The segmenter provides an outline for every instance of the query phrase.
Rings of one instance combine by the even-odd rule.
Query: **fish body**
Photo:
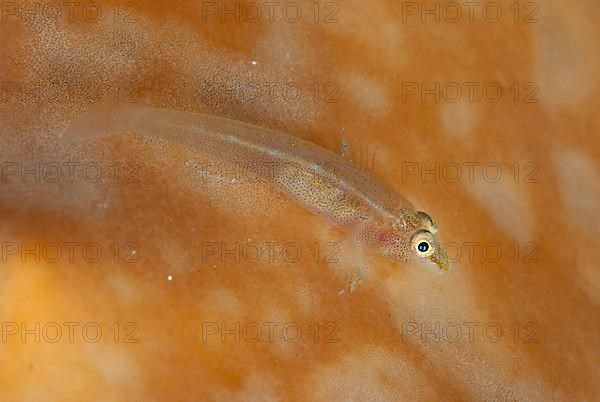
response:
[[[368,245],[384,256],[395,261],[405,261],[417,259],[434,264],[441,270],[448,270],[448,263],[441,252],[441,245],[436,236],[437,227],[429,215],[414,208],[412,203],[361,167],[354,164],[346,158],[309,142],[281,132],[233,120],[215,116],[136,105],[98,102],[84,115],[72,123],[62,136],[69,140],[95,138],[132,130],[145,135],[156,136],[216,155],[242,165],[314,213],[353,233],[360,242]]]

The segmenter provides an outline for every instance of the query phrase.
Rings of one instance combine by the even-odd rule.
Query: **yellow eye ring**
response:
[[[416,255],[420,257],[428,257],[434,253],[435,249],[433,236],[430,232],[425,230],[422,230],[414,234],[411,240],[412,247]]]

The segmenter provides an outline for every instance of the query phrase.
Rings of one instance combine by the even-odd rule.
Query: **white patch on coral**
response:
[[[587,52],[585,46],[594,46],[586,34],[581,35],[581,31],[585,32],[581,25],[585,23],[585,18],[574,21],[565,21],[568,16],[560,15],[548,8],[543,15],[543,23],[533,24],[532,28],[536,30],[534,51],[536,55],[535,73],[533,79],[540,91],[534,96],[539,100],[541,105],[558,107],[571,105],[575,106],[586,97],[591,95],[596,80],[594,78],[598,63],[597,58],[593,52]],[[522,94],[530,93],[531,88]]]
[[[385,88],[381,83],[366,75],[354,74],[348,74],[343,81],[346,86],[344,93],[352,94],[354,100],[359,106],[363,110],[367,112],[380,117],[388,114],[390,109],[390,100]]]
[[[502,170],[500,179],[496,182],[496,169],[492,168],[482,170],[482,174],[475,174],[472,184],[470,180],[462,181],[465,188],[482,208],[486,209],[494,219],[499,227],[522,244],[531,241],[533,231],[534,219],[530,199],[524,191],[525,184],[521,182],[515,183],[514,178],[505,166],[501,166]]]
[[[132,355],[126,352],[124,347],[114,344],[104,345],[100,343],[86,343],[86,353],[89,358],[88,360],[91,364],[100,374],[102,379],[110,386],[123,386],[135,388],[136,383],[140,380],[140,368]],[[115,334],[110,331],[105,331],[107,332],[104,336],[108,336],[112,337]],[[90,330],[90,337],[93,337],[93,330]]]
[[[441,397],[435,393],[435,387],[431,386],[427,378],[408,362],[404,361],[397,351],[387,350],[381,347],[369,345],[361,345],[360,347],[339,356],[337,361],[326,366],[316,367],[306,381],[304,388],[307,393],[307,400],[336,400],[353,401],[370,400],[377,401],[410,400],[414,395],[410,390],[419,389],[419,397],[425,400],[435,400]]]
[[[475,174],[472,184],[469,180],[462,181],[465,188],[482,208],[486,209],[494,219],[498,226],[523,245],[532,240],[534,221],[533,213],[529,199],[524,191],[525,184],[521,182],[515,183],[514,178],[505,166],[501,166],[502,170],[501,177],[497,182],[493,182],[497,171],[493,168],[488,168],[487,173]]]
[[[476,114],[475,105],[471,103],[465,98],[464,98],[454,103],[445,102],[441,108],[441,121],[447,133],[452,137],[464,142],[467,146],[469,141],[472,139],[472,133],[476,120]]]
[[[600,198],[600,173],[596,167],[591,156],[581,151],[571,150],[560,148],[553,155],[554,168],[558,177],[558,183],[560,190],[560,197],[567,210],[568,217],[574,221],[574,226],[591,230],[596,234],[600,234],[600,204],[598,201]]]

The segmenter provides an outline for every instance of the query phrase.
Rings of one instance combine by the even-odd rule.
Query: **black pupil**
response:
[[[418,244],[418,249],[420,252],[424,252],[428,251],[429,247],[429,244],[426,242],[422,242]]]

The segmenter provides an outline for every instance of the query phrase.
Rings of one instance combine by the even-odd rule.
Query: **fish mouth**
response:
[[[447,257],[447,256],[444,255],[440,253],[435,253],[429,257],[432,262],[438,267],[439,271],[443,272],[447,272],[450,268],[450,263]]]

